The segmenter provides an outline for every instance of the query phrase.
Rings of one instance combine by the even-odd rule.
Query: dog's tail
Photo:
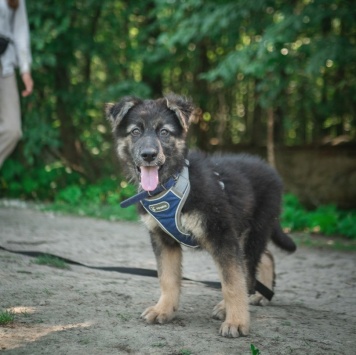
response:
[[[284,233],[279,223],[276,223],[273,231],[271,237],[272,241],[279,247],[284,250],[293,253],[296,249],[296,245],[290,236]]]

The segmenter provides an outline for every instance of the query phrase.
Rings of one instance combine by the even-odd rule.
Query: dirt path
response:
[[[168,325],[146,325],[139,317],[142,311],[157,300],[159,292],[157,279],[105,271],[98,271],[78,266],[72,266],[66,270],[35,264],[33,258],[0,250],[0,310],[9,309],[16,312],[15,321],[12,325],[0,328],[0,351],[9,354],[237,354],[251,354],[250,343],[259,349],[261,355],[296,354],[356,354],[356,299],[355,295],[356,275],[356,253],[300,248],[294,255],[289,256],[277,251],[277,285],[275,298],[268,307],[251,306],[251,334],[247,337],[235,339],[222,338],[218,334],[220,322],[210,317],[214,305],[221,300],[220,291],[194,282],[184,282],[180,309],[176,319]],[[0,245],[13,250],[32,250],[48,252],[95,266],[127,266],[155,268],[155,263],[147,232],[140,224],[110,222],[92,219],[56,216],[26,208],[0,207]],[[184,275],[197,280],[218,280],[215,269],[208,255],[189,250],[184,256]]]

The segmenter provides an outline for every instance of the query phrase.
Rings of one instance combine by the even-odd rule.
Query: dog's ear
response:
[[[116,104],[112,103],[106,103],[105,106],[105,111],[107,119],[109,120],[113,128],[114,131],[116,128],[121,122],[123,118],[133,106],[137,105],[141,100],[135,97],[132,97],[128,96],[123,98]]]
[[[179,120],[181,125],[183,128],[185,132],[187,132],[189,127],[190,121],[190,117],[193,112],[195,107],[194,106],[192,102],[185,98],[177,95],[175,94],[169,94],[165,96],[165,97],[168,109],[172,110],[175,113]]]

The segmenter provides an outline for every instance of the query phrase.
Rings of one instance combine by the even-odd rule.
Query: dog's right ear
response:
[[[192,102],[184,97],[171,93],[167,95],[165,95],[165,96],[167,107],[175,113],[178,118],[181,125],[185,132],[187,132],[189,127],[190,122],[190,118],[194,110],[194,106]]]
[[[105,111],[107,119],[109,120],[112,126],[113,130],[115,130],[121,122],[123,118],[132,107],[138,104],[141,100],[135,97],[131,97],[129,96],[123,98],[117,103],[116,104],[112,103],[106,103],[105,106]]]

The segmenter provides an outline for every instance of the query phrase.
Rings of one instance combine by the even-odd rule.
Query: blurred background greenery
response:
[[[22,102],[24,138],[14,154],[5,163],[0,173],[0,193],[2,197],[32,199],[51,202],[59,209],[63,206],[73,212],[111,218],[136,219],[134,211],[124,212],[117,206],[119,201],[133,193],[134,189],[122,177],[114,153],[110,129],[103,115],[103,103],[117,100],[123,95],[135,95],[145,98],[154,98],[171,91],[191,97],[200,109],[191,129],[190,144],[206,151],[238,151],[267,146],[267,118],[272,117],[274,125],[273,142],[276,148],[305,146],[316,147],[326,144],[347,144],[353,147],[356,139],[356,8],[353,0],[298,0],[288,1],[266,0],[225,0],[215,1],[193,0],[154,0],[124,1],[66,0],[68,1],[27,1],[33,57],[34,94]],[[296,221],[299,212],[303,217],[308,212],[297,201],[295,196],[286,195],[285,226],[294,230],[307,228],[356,238],[356,213],[352,211],[338,211],[334,204],[318,213],[327,216],[315,225],[316,215],[309,221]],[[346,233],[335,227],[341,223],[345,226]]]

